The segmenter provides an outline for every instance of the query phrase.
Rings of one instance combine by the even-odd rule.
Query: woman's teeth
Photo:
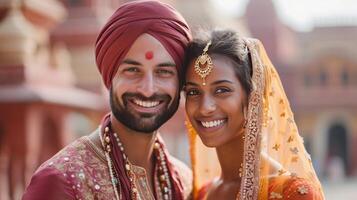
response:
[[[218,126],[222,124],[225,120],[215,120],[211,121],[205,121],[207,122],[201,121],[202,126],[206,128],[209,128]]]

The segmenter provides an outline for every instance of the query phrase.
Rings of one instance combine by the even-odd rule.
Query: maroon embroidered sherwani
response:
[[[32,178],[30,183],[23,196],[23,200],[57,200],[78,199],[87,200],[91,199],[110,200],[115,199],[114,192],[110,177],[106,159],[102,147],[93,142],[90,136],[85,136],[78,139],[66,147],[50,159],[41,165]],[[133,171],[135,175],[135,183],[140,195],[141,199],[155,199],[153,194],[150,189],[145,169],[138,166],[133,166]],[[184,189],[183,194],[185,199],[189,198],[191,191],[192,175],[191,170],[184,164],[171,156],[170,157],[172,164],[178,172]],[[156,177],[154,186],[160,184]],[[99,129],[92,133],[93,134],[99,134]],[[163,199],[159,195],[156,199]]]

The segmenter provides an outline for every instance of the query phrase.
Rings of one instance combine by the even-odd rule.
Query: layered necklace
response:
[[[121,142],[117,133],[111,133],[110,128],[107,126],[102,134],[99,134],[102,145],[104,149],[106,159],[109,170],[111,181],[115,194],[116,200],[122,200],[121,187],[117,171],[114,166],[111,156],[112,152],[111,145],[118,145],[124,161],[123,163],[125,171],[130,183],[130,195],[132,200],[139,200],[140,196],[137,188],[135,182],[135,175],[132,169],[132,165],[129,160],[129,159],[125,153],[124,148]],[[163,199],[166,200],[172,199],[172,190],[168,168],[167,163],[165,159],[164,151],[162,146],[156,139],[154,146],[154,150],[153,152],[156,157],[155,170],[158,169],[157,174],[159,182],[159,187],[156,188],[160,191],[156,191],[161,194]],[[109,134],[113,134],[116,141],[112,142],[110,138]]]

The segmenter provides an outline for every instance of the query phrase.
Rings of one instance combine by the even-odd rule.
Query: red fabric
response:
[[[133,1],[128,3],[127,3],[118,8],[101,31],[96,42],[96,50],[95,50],[97,66],[101,74],[106,87],[110,88],[112,79],[116,72],[118,67],[133,43],[138,37],[144,33],[147,33],[151,35],[161,42],[165,48],[173,58],[179,72],[181,68],[186,47],[191,38],[189,27],[184,19],[175,9],[168,5],[157,1]]]
[[[66,184],[68,180],[63,176],[61,172],[54,168],[45,168],[34,175],[21,200],[49,200],[47,199],[55,200],[76,199],[70,184]]]

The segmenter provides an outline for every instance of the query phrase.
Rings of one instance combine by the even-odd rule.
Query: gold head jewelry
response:
[[[208,76],[212,70],[213,66],[212,60],[210,56],[207,53],[208,49],[211,44],[211,41],[209,41],[203,50],[203,53],[196,59],[194,68],[196,73],[203,79],[203,81],[202,85],[206,85],[205,80],[206,76]]]

